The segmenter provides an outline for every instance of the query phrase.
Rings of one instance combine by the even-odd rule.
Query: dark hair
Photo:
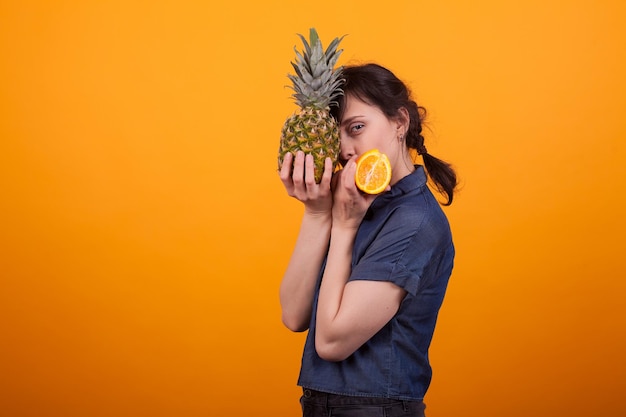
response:
[[[447,197],[447,202],[441,204],[446,205],[451,205],[457,182],[456,173],[450,164],[429,154],[426,149],[422,132],[422,124],[426,114],[426,110],[414,101],[407,86],[389,70],[377,64],[370,63],[365,65],[347,66],[343,68],[343,76],[345,80],[343,87],[344,95],[337,98],[337,105],[331,107],[331,112],[335,119],[340,120],[345,109],[345,96],[351,95],[368,104],[377,106],[388,118],[397,118],[401,115],[400,111],[403,107],[409,113],[410,121],[409,127],[406,133],[406,145],[409,149],[413,149],[423,157],[425,168],[428,176],[439,192]]]

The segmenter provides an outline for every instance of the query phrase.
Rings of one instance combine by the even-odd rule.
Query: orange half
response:
[[[378,194],[384,191],[390,183],[391,177],[391,166],[387,156],[376,149],[373,149],[363,154],[358,158],[355,177],[356,186],[365,193],[372,194]]]

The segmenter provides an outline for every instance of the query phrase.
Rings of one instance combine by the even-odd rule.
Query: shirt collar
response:
[[[420,165],[415,165],[415,171],[404,177],[391,187],[391,191],[386,193],[393,197],[405,194],[415,190],[420,187],[426,184],[427,179],[425,172],[424,167]]]
[[[390,191],[383,193],[376,198],[372,205],[372,208],[384,206],[387,202],[395,198],[415,191],[419,188],[426,184],[427,179],[424,167],[420,165],[415,165],[415,171],[404,177],[391,187]]]

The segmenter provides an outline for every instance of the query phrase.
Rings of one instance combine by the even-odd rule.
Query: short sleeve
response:
[[[371,241],[360,258],[353,266],[349,281],[359,280],[386,281],[396,284],[412,295],[416,295],[426,272],[429,267],[442,251],[442,241],[447,233],[441,227],[440,223],[423,211],[405,210],[396,210],[387,220]]]

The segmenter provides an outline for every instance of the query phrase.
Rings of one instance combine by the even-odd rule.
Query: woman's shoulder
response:
[[[428,235],[436,239],[450,235],[450,226],[447,217],[440,204],[436,199],[430,190],[425,186],[426,190],[420,190],[414,193],[405,195],[405,198],[399,199],[390,208],[386,226],[398,230],[402,230],[402,234],[407,235],[419,235],[422,239]]]

